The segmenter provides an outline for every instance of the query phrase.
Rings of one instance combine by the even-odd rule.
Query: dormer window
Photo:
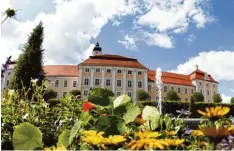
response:
[[[204,80],[209,80],[209,75],[206,73],[205,72]]]

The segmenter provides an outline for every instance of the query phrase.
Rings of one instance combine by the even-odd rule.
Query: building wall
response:
[[[7,88],[9,86],[11,78],[12,78],[13,72],[13,67],[11,67],[4,72],[4,77],[1,78],[1,89]]]
[[[204,80],[193,80],[193,84],[194,84],[196,88],[196,92],[203,92],[201,93],[205,96],[204,97],[205,102],[211,102],[213,97],[213,94],[218,93],[218,84],[216,83],[211,82]]]
[[[193,92],[195,92],[195,87],[179,85],[169,84],[163,84],[161,91],[162,93],[162,100],[165,100],[166,98],[167,93],[173,88],[174,91],[177,92],[177,93],[181,99],[181,101],[189,101],[191,98]],[[153,100],[158,100],[158,90],[157,90],[155,82],[149,82],[149,85],[151,85],[151,91],[149,91],[149,93],[152,101]],[[166,92],[164,89],[166,86]],[[187,92],[186,94],[186,90],[187,88]],[[180,91],[177,90],[180,89]]]
[[[90,90],[90,88],[97,88],[95,87],[107,88],[111,89],[115,94],[115,96],[117,96],[123,94],[127,94],[131,96],[133,100],[136,100],[136,91],[140,89],[143,89],[147,91],[148,79],[147,69],[126,68],[121,67],[95,66],[79,66],[79,77],[82,76],[80,80],[81,84],[79,84],[79,88],[80,88],[84,97],[84,98],[88,97],[83,94],[87,94]],[[99,79],[100,83],[100,85],[95,85],[95,79]],[[106,80],[110,78],[110,86],[106,86]],[[86,77],[89,81],[89,84],[87,85],[84,84]],[[121,86],[117,86],[117,80],[121,80]],[[139,85],[142,87],[138,87],[138,83],[138,81],[142,83],[140,84]],[[96,72],[96,69],[100,70],[100,72]],[[128,87],[128,81],[132,81],[130,83]],[[121,73],[117,72],[121,70]],[[85,72],[88,71],[90,72]]]

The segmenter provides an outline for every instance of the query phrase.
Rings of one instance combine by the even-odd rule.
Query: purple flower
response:
[[[182,115],[190,115],[192,113],[189,111],[187,111],[183,109],[179,110],[176,110],[176,112],[181,114]]]

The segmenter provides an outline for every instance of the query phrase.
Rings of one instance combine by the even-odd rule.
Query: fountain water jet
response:
[[[162,95],[161,91],[163,83],[161,79],[162,73],[162,72],[161,68],[157,68],[155,77],[156,79],[156,86],[158,90],[158,98],[159,96],[158,104],[158,108],[161,116],[162,112]]]

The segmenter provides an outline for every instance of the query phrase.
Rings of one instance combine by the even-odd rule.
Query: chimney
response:
[[[199,69],[198,65],[195,65],[196,69]]]

